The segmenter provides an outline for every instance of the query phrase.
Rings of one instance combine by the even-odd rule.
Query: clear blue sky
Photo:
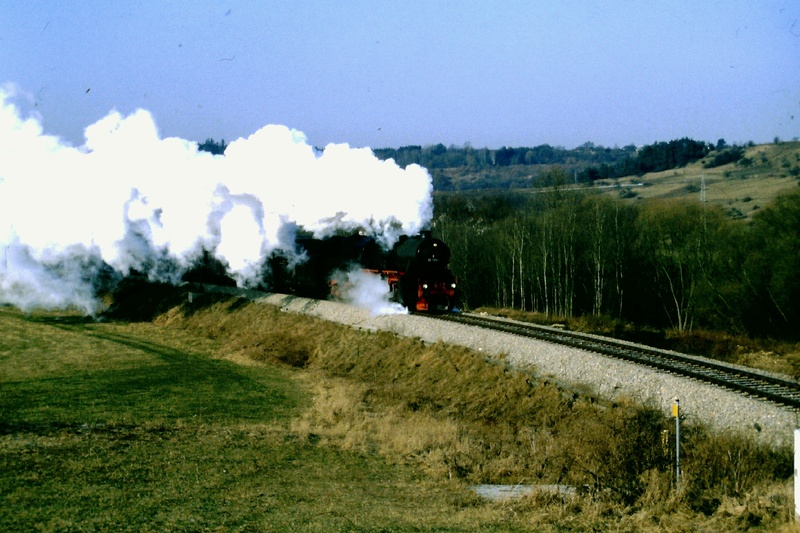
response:
[[[353,146],[394,147],[410,144],[470,144],[475,147],[530,146],[546,143],[570,148],[588,141],[607,146],[651,143],[687,136],[698,140],[760,143],[800,136],[800,4],[797,0],[731,1],[374,1],[222,1],[10,0],[0,3],[0,83],[14,83],[22,93],[14,102],[26,113],[39,113],[45,130],[75,145],[83,144],[83,129],[115,109],[126,115],[141,107],[152,112],[162,135],[201,141],[208,137],[230,141],[249,135],[268,123],[282,124],[303,131],[314,146],[346,142]]]

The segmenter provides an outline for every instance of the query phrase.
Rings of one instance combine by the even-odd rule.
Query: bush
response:
[[[716,154],[711,160],[704,163],[704,168],[712,168],[721,166],[730,163],[736,162],[742,159],[744,155],[744,148],[736,146],[734,146],[718,152]]]
[[[734,362],[743,351],[750,349],[756,349],[748,339],[720,332],[703,330],[681,331],[674,330],[667,333],[666,337],[670,348],[675,351],[708,357],[723,361]]]
[[[712,502],[720,503],[724,497],[741,497],[758,485],[768,481],[789,479],[793,474],[793,457],[790,449],[774,449],[758,444],[744,437],[733,435],[724,435],[710,436],[701,429],[687,430],[683,450],[683,469],[685,473],[687,501],[697,510],[703,511]]]

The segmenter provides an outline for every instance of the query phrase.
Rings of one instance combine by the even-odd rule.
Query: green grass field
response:
[[[464,494],[446,485],[422,482],[414,469],[389,465],[378,457],[317,446],[293,437],[288,424],[310,400],[289,369],[268,365],[239,365],[216,357],[214,342],[179,335],[149,324],[93,323],[74,316],[44,315],[27,316],[8,308],[0,308],[0,471],[0,531],[310,531],[391,530],[468,530],[478,526],[458,517]]]

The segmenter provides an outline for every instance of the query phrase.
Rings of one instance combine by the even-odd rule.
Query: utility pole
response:
[[[705,207],[706,201],[706,189],[705,176],[701,174],[701,202],[703,205],[703,207]]]

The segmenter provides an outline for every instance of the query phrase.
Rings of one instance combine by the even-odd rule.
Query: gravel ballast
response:
[[[505,333],[492,331],[438,320],[424,316],[403,314],[375,315],[364,309],[337,302],[313,300],[279,294],[262,295],[254,301],[276,306],[285,311],[300,313],[370,331],[383,330],[429,342],[441,342],[468,347],[492,357],[503,357],[511,366],[528,370],[538,377],[551,379],[568,388],[586,390],[608,401],[623,398],[629,398],[670,412],[674,399],[679,398],[682,418],[688,422],[702,422],[712,430],[739,433],[766,444],[783,446],[792,444],[794,431],[798,423],[798,414],[791,409],[693,380],[636,365],[587,351]]]

